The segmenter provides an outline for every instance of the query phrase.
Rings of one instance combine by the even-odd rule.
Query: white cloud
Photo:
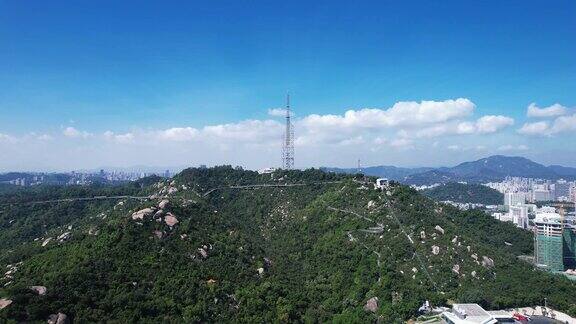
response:
[[[546,136],[551,136],[556,134],[572,132],[576,132],[576,114],[558,117],[551,123],[544,121],[537,122],[531,123],[525,123],[519,130],[518,128],[518,133],[525,135]]]
[[[87,132],[83,131],[80,131],[73,127],[69,126],[70,127],[66,127],[63,131],[63,135],[67,137],[74,138],[87,138],[91,136],[91,134]]]
[[[339,142],[338,145],[344,146],[351,145],[359,145],[364,143],[365,142],[362,136],[358,136],[356,137],[345,139]]]
[[[175,127],[173,128],[166,129],[157,132],[159,139],[169,141],[174,141],[178,142],[189,141],[194,139],[198,137],[199,132],[197,129],[190,127]]]
[[[570,116],[562,116],[557,118],[554,122],[550,130],[552,134],[574,131],[576,131],[576,114],[574,114]]]
[[[114,142],[123,143],[128,143],[132,142],[135,138],[135,136],[133,133],[117,134],[116,134],[111,131],[107,131],[103,134],[106,139],[116,141]]]
[[[472,134],[476,132],[476,125],[472,122],[462,122],[457,125],[456,133],[459,134]]]
[[[412,148],[413,146],[413,141],[409,139],[405,138],[397,138],[399,139],[395,139],[390,142],[390,146],[398,148]]]
[[[359,110],[348,110],[342,115],[321,115],[313,114],[306,117],[300,122],[305,128],[336,128],[340,129],[345,128],[365,129],[370,128],[392,127],[401,126],[413,126],[438,123],[468,116],[472,113],[475,107],[474,103],[467,99],[460,98],[455,100],[449,100],[438,102],[434,101],[410,102],[399,102],[387,109],[368,108]]]
[[[441,136],[447,134],[451,132],[450,126],[445,124],[441,124],[421,129],[416,131],[416,137],[421,138],[423,137],[428,138]],[[405,130],[404,131],[399,134],[405,135],[403,136],[405,137],[410,137],[409,132]]]
[[[0,141],[3,142],[12,142],[16,140],[15,138],[9,135],[0,133]]]
[[[206,138],[218,138],[236,141],[255,142],[265,141],[269,139],[276,140],[282,135],[282,124],[273,120],[247,120],[236,123],[207,126],[202,129],[201,134]]]
[[[451,145],[447,146],[448,151],[449,150],[456,151],[460,150],[460,146],[456,145]]]
[[[410,132],[405,129],[398,133],[403,137],[428,138],[439,137],[439,136],[456,134],[460,135],[469,134],[488,134],[495,133],[505,128],[514,124],[514,119],[504,116],[487,115],[480,118],[474,122],[470,121],[466,121],[454,123],[443,123],[423,128]]]
[[[284,108],[275,108],[271,109],[268,109],[268,115],[275,117],[285,117],[286,115],[286,109]]]
[[[42,134],[37,137],[38,140],[44,141],[48,141],[53,139],[54,138],[50,135],[46,134]]]
[[[548,107],[543,108],[539,108],[535,103],[531,103],[527,109],[527,116],[530,117],[540,118],[555,117],[565,115],[567,112],[567,108],[557,103],[554,104]]]
[[[496,150],[501,151],[525,151],[529,149],[526,145],[516,145],[518,146],[511,145],[507,144],[509,145],[503,145],[497,148],[499,149]]]
[[[481,134],[492,133],[496,132],[506,127],[514,124],[514,119],[504,116],[487,115],[489,116],[484,116],[478,119],[476,123],[476,131]]]
[[[377,137],[373,140],[373,143],[377,145],[381,145],[386,143],[388,142],[386,138],[384,137],[379,136]]]
[[[539,121],[541,122],[525,123],[519,130],[518,128],[518,133],[526,135],[539,135],[543,136],[549,134],[549,123],[545,121]]]

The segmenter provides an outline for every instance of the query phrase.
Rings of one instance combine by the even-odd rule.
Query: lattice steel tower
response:
[[[291,121],[290,98],[288,93],[286,104],[286,121],[284,138],[282,146],[282,169],[293,169],[294,165],[294,130]]]

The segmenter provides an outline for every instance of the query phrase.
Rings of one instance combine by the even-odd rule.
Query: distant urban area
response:
[[[562,273],[572,280],[576,280],[576,214],[574,206],[576,202],[576,181],[568,181],[563,179],[553,180],[517,177],[506,177],[503,181],[486,183],[481,185],[501,193],[501,203],[495,204],[447,200],[441,201],[463,210],[476,209],[482,209],[496,219],[505,222],[510,222],[520,228],[532,231],[534,235],[534,255],[526,260],[534,263],[536,267],[555,273]],[[411,187],[423,191],[437,190],[447,184],[435,184]],[[469,185],[461,181],[460,185]]]
[[[165,178],[169,178],[175,174],[175,170],[153,171],[124,171],[99,169],[99,171],[75,171],[58,173],[40,172],[12,172],[0,174],[0,184],[4,184],[20,186],[55,185],[87,185],[101,183],[113,184],[134,181],[151,176],[157,176]]]

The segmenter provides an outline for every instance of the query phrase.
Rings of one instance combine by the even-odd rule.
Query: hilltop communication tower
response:
[[[291,122],[290,97],[288,93],[286,104],[286,121],[284,138],[282,146],[282,169],[293,169],[294,165],[294,133],[293,126]]]

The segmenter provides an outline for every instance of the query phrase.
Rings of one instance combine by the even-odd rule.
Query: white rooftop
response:
[[[454,304],[451,312],[444,312],[442,315],[453,323],[458,324],[492,324],[497,323],[497,320],[480,306],[481,305],[475,304]]]
[[[535,218],[534,221],[536,223],[547,223],[560,224],[561,222],[561,217],[562,216],[557,213],[553,212],[544,212],[540,213],[537,213]]]

